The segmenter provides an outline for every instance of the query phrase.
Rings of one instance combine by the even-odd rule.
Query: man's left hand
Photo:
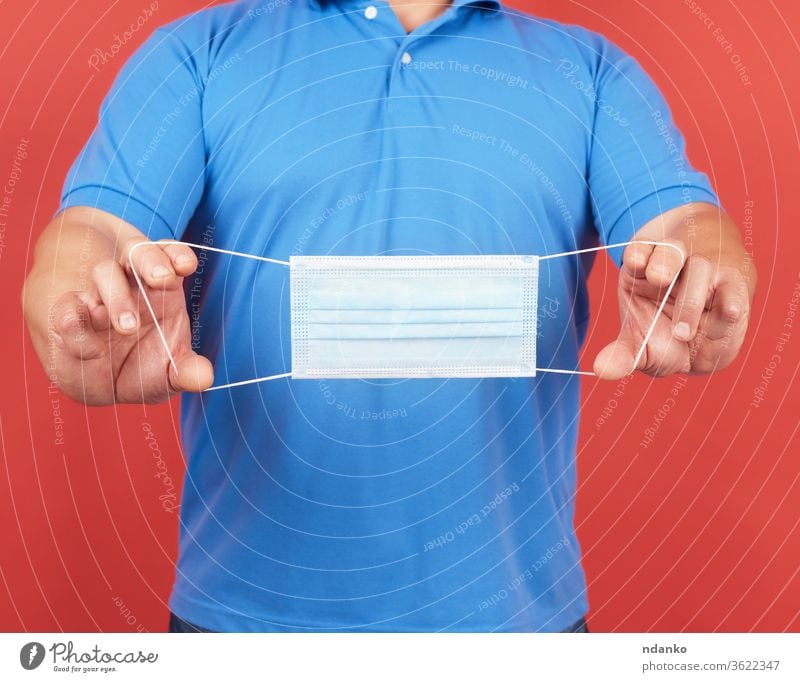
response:
[[[624,252],[618,287],[622,330],[616,340],[602,349],[594,362],[594,371],[600,378],[616,380],[636,370],[655,376],[663,376],[675,373],[705,374],[723,368],[732,362],[742,345],[747,327],[756,281],[755,268],[742,245],[738,230],[730,218],[713,205],[698,203],[671,210],[648,223],[635,234],[634,240],[667,242],[674,246],[655,246],[642,243],[628,245]],[[678,279],[634,368],[634,361],[670,284],[679,272]]]

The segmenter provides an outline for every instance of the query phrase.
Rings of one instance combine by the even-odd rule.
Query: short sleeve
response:
[[[720,203],[705,174],[693,168],[686,157],[684,139],[674,123],[667,103],[655,84],[637,62],[611,43],[605,42],[597,72],[595,111],[591,151],[589,161],[589,185],[594,221],[601,238],[607,244],[628,241],[646,222],[675,207],[692,202]],[[621,249],[611,251],[618,264],[621,260]]]
[[[68,173],[63,189],[59,211],[71,206],[90,206],[107,211],[131,223],[152,239],[179,237],[197,206],[203,191],[206,159],[202,118],[203,80],[198,74],[194,56],[179,38],[164,30],[157,30],[137,51],[122,69],[101,106],[97,126]]]

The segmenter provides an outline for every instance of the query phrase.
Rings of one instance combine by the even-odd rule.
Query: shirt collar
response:
[[[501,9],[501,4],[499,0],[452,0],[452,5],[455,7],[472,6],[489,9]],[[338,2],[344,5],[351,3],[359,2],[359,4],[364,4],[364,0],[308,0],[309,4],[313,7],[319,8]]]
[[[451,0],[454,7],[469,6],[474,6],[484,8],[498,9],[502,6],[499,0]]]

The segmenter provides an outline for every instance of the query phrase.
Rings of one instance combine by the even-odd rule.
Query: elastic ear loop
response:
[[[198,249],[290,267],[289,262],[205,245],[174,240],[166,240],[157,242],[148,241],[137,243],[131,248],[128,258],[132,272],[173,368],[177,373],[177,365],[138,272],[134,266],[132,258],[136,249],[146,245],[183,245]],[[538,257],[539,261],[613,249],[627,246],[634,243],[639,243],[657,246],[665,246],[675,249],[681,255],[681,266],[669,285],[639,350],[636,354],[631,372],[635,371],[658,320],[680,275],[685,259],[685,255],[682,249],[672,243],[646,240],[634,240],[618,243],[542,256]],[[292,372],[242,381],[209,387],[202,392],[218,390],[252,384],[278,379],[292,377]],[[595,372],[536,367],[537,372],[591,376],[597,376]]]
[[[147,245],[163,246],[172,244],[188,246],[193,248],[275,264],[289,267],[290,263],[286,261],[268,258],[240,252],[213,247],[203,244],[190,243],[177,240],[165,240],[156,242],[148,241],[137,243],[131,248],[128,258],[131,270],[168,356],[173,369],[177,372],[177,366],[164,333],[158,321],[157,317],[145,290],[143,283],[133,263],[133,255],[137,248]],[[236,382],[206,388],[203,392],[218,390],[284,378],[291,377],[292,372]]]
[[[609,250],[615,248],[624,247],[635,243],[639,243],[657,246],[665,246],[675,249],[681,255],[681,266],[667,288],[665,295],[658,308],[652,322],[645,335],[643,342],[634,359],[633,366],[629,374],[635,371],[644,352],[660,316],[679,277],[685,261],[685,255],[682,249],[674,244],[666,242],[643,240],[635,240],[624,242],[538,257],[540,261],[557,258],[593,252]],[[536,372],[592,376],[597,377],[595,372],[536,367]]]

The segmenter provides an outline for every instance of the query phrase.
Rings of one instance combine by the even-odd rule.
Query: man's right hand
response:
[[[118,403],[157,403],[180,391],[200,391],[213,385],[213,370],[210,361],[192,351],[190,325],[182,283],[184,278],[195,272],[199,261],[190,246],[158,243],[132,248],[148,239],[133,226],[97,209],[78,208],[65,210],[47,229],[38,242],[35,265],[26,282],[23,301],[27,323],[39,357],[65,394],[91,406]],[[177,367],[173,367],[132,273],[128,255],[141,278]]]

